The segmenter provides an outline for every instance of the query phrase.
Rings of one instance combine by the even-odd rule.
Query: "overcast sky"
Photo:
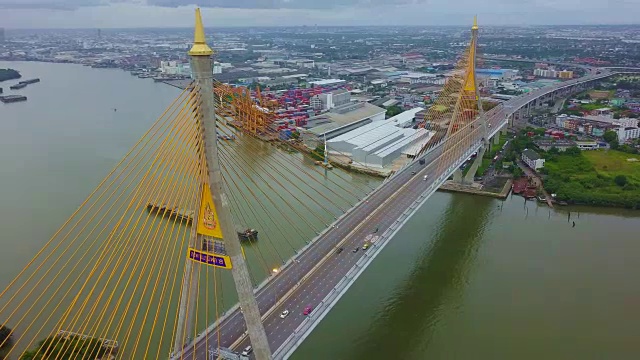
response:
[[[479,25],[598,24],[640,24],[640,0],[316,0],[0,0],[0,27],[11,28],[107,28],[130,27],[191,27],[193,22],[193,9],[196,4],[202,7],[205,26],[231,26],[326,25],[464,25],[470,23],[474,14],[478,15]]]

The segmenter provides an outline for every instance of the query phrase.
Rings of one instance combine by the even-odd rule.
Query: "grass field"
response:
[[[599,99],[608,99],[612,98],[615,93],[614,91],[597,90],[593,90],[588,93],[592,99],[596,100]]]
[[[606,174],[614,177],[617,175],[624,175],[640,183],[640,155],[626,153],[613,150],[597,150],[595,151],[587,151],[583,152],[584,155],[599,173]],[[637,159],[637,161],[628,161],[628,159]]]

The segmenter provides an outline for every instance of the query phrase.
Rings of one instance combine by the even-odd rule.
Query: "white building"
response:
[[[191,72],[190,63],[185,63],[174,61],[160,61],[160,69],[163,74],[172,75],[177,75],[190,76]]]
[[[346,90],[342,89],[340,90],[336,90],[326,93],[319,94],[314,96],[310,99],[310,105],[315,109],[324,110],[328,110],[350,103],[350,93]]]
[[[553,69],[535,69],[534,72],[534,76],[549,78],[553,78],[557,77],[557,72]]]
[[[426,144],[435,133],[424,129],[403,128],[399,126],[405,122],[403,119],[415,116],[416,108],[405,112],[405,116],[394,120],[390,119],[377,121],[368,124],[344,133],[327,141],[328,153],[332,155],[348,156],[356,165],[370,167],[382,168],[387,167],[401,156],[414,157]]]
[[[525,149],[523,152],[521,157],[523,162],[529,167],[534,170],[537,170],[543,167],[544,167],[545,159],[541,158],[540,157],[536,152],[530,149]]]
[[[640,138],[640,128],[636,127],[619,127],[617,130],[618,140],[621,144],[629,140]]]
[[[324,86],[343,85],[347,82],[345,80],[337,79],[327,79],[323,80],[313,81],[307,82],[311,85]]]
[[[410,110],[405,111],[397,115],[387,119],[387,122],[399,127],[405,128],[406,127],[412,127],[416,114],[424,109],[420,107],[417,107]]]

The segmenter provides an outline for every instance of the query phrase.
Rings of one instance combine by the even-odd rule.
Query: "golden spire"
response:
[[[191,56],[209,56],[213,54],[213,50],[206,44],[206,39],[205,35],[204,28],[201,17],[200,9],[196,7],[196,18],[195,27],[194,42],[192,47],[188,54]]]
[[[475,17],[474,15],[474,22],[472,28],[472,30],[478,30],[477,18],[477,14]]]

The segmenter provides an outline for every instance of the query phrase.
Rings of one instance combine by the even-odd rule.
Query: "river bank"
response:
[[[616,150],[594,150],[581,152],[549,153],[545,154],[546,162],[542,171],[545,176],[545,188],[551,193],[555,193],[557,200],[578,205],[604,206],[621,207],[632,209],[640,209],[640,155],[624,153]]]

